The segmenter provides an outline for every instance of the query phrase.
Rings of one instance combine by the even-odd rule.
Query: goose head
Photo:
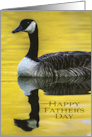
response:
[[[36,22],[34,20],[30,19],[25,19],[21,21],[19,26],[14,30],[13,29],[12,33],[20,32],[21,31],[26,32],[30,34],[34,33],[37,26]]]

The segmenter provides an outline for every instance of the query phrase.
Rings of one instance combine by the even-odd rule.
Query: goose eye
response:
[[[30,22],[27,22],[27,24],[30,24]]]

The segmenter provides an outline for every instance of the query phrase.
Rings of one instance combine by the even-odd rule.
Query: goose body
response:
[[[39,63],[27,57],[24,57],[20,63],[19,63],[17,71],[18,72],[18,76],[37,76],[37,68],[39,64]]]
[[[66,52],[59,52],[46,54],[38,58],[37,59],[38,49],[38,30],[37,25],[35,21],[28,19],[24,19],[26,20],[22,20],[18,28],[13,31],[13,33],[15,33],[21,31],[28,32],[29,37],[31,42],[29,50],[27,54],[22,60],[19,64],[18,67],[17,72],[18,70],[18,76],[35,77],[69,77],[76,76],[74,77],[83,76],[90,76],[91,74],[91,52],[76,51]]]

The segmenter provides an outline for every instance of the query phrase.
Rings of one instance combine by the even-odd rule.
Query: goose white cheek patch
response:
[[[34,21],[30,22],[32,23],[24,30],[30,34],[32,34],[35,30],[36,26],[36,22]]]

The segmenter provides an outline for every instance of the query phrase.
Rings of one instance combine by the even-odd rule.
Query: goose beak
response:
[[[14,33],[18,32],[23,31],[23,29],[21,25],[19,25],[16,29],[11,32]]]

